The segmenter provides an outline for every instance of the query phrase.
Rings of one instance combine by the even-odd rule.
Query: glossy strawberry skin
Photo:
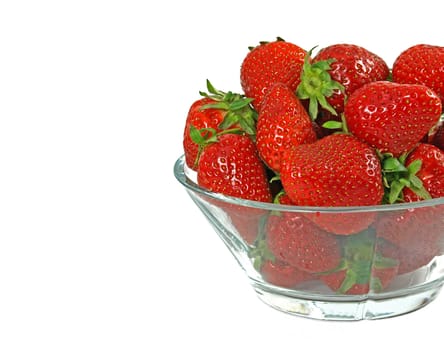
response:
[[[358,88],[366,84],[374,81],[385,80],[389,75],[389,68],[384,60],[379,56],[360,46],[349,44],[336,44],[321,49],[313,59],[313,63],[323,60],[333,60],[329,73],[332,79],[340,83],[345,89],[344,93],[339,90],[335,90],[332,96],[327,98],[327,102],[334,108],[338,115],[344,111],[344,100],[345,96],[349,96]]]
[[[361,206],[381,204],[384,193],[383,189],[381,167],[378,157],[373,149],[353,136],[344,134],[335,134],[323,138],[311,144],[300,145],[287,152],[284,158],[281,174],[281,179],[285,192],[296,205],[328,207],[349,206]],[[358,232],[366,228],[373,221],[374,213],[329,213],[307,214],[309,218],[329,232],[346,235]]]
[[[314,142],[317,138],[312,122],[308,114],[294,92],[286,85],[282,83],[277,83],[270,88],[263,101],[262,107],[258,117],[256,138],[258,150],[261,157],[268,167],[277,173],[280,173],[280,168],[281,158],[285,150],[301,144]]]
[[[394,82],[409,84],[421,84],[426,86],[435,91],[438,95],[444,104],[444,47],[424,44],[419,44],[408,48],[397,57],[393,65],[393,69],[392,73]]]
[[[211,191],[235,197],[256,201],[267,202],[272,201],[264,166],[258,155],[256,147],[251,138],[245,135],[231,134],[225,134],[220,136],[218,141],[206,147],[202,153],[198,165],[197,179],[199,185]]]
[[[380,81],[367,84],[354,92],[349,98],[345,107],[345,117],[349,131],[361,140],[384,153],[391,153],[396,157],[411,150],[438,121],[441,113],[442,106],[439,97],[430,89],[422,85],[399,84],[386,81]]]
[[[420,160],[422,162],[421,167],[416,176],[422,181],[424,188],[428,191],[432,198],[437,198],[444,197],[444,151],[433,145],[422,143],[420,143],[408,156],[406,160],[406,167],[416,160]],[[406,200],[410,202],[421,200],[408,188],[403,189],[405,201]]]
[[[273,261],[269,260],[265,261],[261,267],[260,271],[262,276],[264,280],[270,283],[281,287],[288,288],[296,287],[298,285],[303,282],[313,279],[312,275],[295,267],[288,264],[277,259]]]
[[[267,90],[276,83],[280,82],[286,84],[291,90],[295,91],[300,82],[300,76],[306,51],[293,43],[277,40],[277,41],[262,43],[254,48],[247,54],[242,63],[240,75],[241,85],[246,96],[254,99],[252,103],[256,110],[260,111],[262,100]]]
[[[236,134],[225,134],[220,136],[217,142],[205,147],[199,159],[197,174],[197,180],[199,185],[213,192],[249,200],[265,202],[271,202],[272,198],[264,165],[259,158],[255,144],[249,136]],[[249,207],[220,202],[216,204],[223,207],[239,234],[248,244],[252,244],[256,239],[261,219],[265,211]]]
[[[188,113],[185,125],[183,137],[183,146],[186,162],[188,167],[194,170],[197,170],[197,164],[196,159],[198,154],[199,146],[191,139],[190,130],[191,125],[200,130],[204,128],[212,128],[220,132],[219,125],[223,120],[226,114],[226,111],[218,109],[202,109],[202,107],[208,104],[215,104],[214,100],[208,97],[205,97],[194,102],[191,106]]]
[[[381,212],[375,224],[377,235],[395,246],[398,250],[397,254],[400,260],[399,273],[407,273],[417,269],[427,264],[436,256],[444,253],[444,205],[438,206],[429,206],[389,212]],[[422,182],[425,188],[432,198],[439,198],[444,196],[444,152],[432,145],[420,143],[406,158],[406,166],[417,160],[421,160],[422,164],[416,175]],[[403,200],[410,203],[422,200],[410,188],[403,188]]]
[[[275,257],[284,262],[301,270],[312,273],[327,271],[336,268],[339,264],[341,257],[340,246],[336,236],[325,232],[302,215],[297,213],[284,212],[279,215],[271,215],[268,219],[266,227],[266,239],[268,247]]]
[[[281,175],[281,179],[286,193],[296,205],[313,206],[360,206],[380,204],[382,196],[381,170],[379,161],[374,150],[353,136],[344,134],[334,134],[310,144],[301,145],[290,150],[286,154]]]

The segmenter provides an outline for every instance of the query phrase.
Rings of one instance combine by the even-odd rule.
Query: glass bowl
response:
[[[197,185],[195,173],[186,166],[185,159],[182,155],[174,164],[174,174],[240,265],[259,298],[271,307],[290,314],[316,319],[331,320],[355,320],[387,318],[411,312],[428,304],[436,298],[444,282],[444,197],[420,202],[362,207],[304,207],[256,202],[222,195],[208,191]],[[309,241],[312,246],[293,255],[288,255],[288,249],[295,251],[298,242],[314,232],[318,239]],[[320,269],[315,265],[329,258],[332,251],[341,258],[331,266]],[[338,228],[351,224],[363,228],[359,233],[345,234]],[[284,234],[292,236],[292,240],[286,240]],[[331,246],[323,247],[326,239]]]

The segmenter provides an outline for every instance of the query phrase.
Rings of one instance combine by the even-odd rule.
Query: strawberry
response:
[[[265,202],[271,202],[271,196],[264,167],[258,155],[256,147],[251,138],[245,135],[231,134],[224,134],[219,137],[218,141],[206,147],[201,154],[198,165],[197,179],[199,185],[211,191],[244,199]]]
[[[381,168],[379,160],[373,149],[353,136],[345,134],[334,134],[325,137],[311,144],[300,145],[288,151],[283,159],[281,170],[281,179],[284,190],[290,198],[296,205],[326,207],[351,206],[364,206],[381,204],[384,193],[383,189]],[[307,216],[327,231],[339,234],[350,234],[358,232],[368,227],[375,216],[371,213],[341,213],[332,211],[331,213],[319,213]]]
[[[337,237],[324,231],[303,216],[297,213],[283,212],[278,215],[270,215],[266,227],[266,241],[269,249],[276,258],[290,265],[307,272],[321,272],[333,269],[337,267],[341,259],[341,253],[339,243]]]
[[[277,173],[280,173],[280,164],[283,151],[300,144],[313,142],[317,139],[311,120],[306,111],[293,91],[286,85],[282,83],[277,83],[271,87],[263,100],[262,107],[258,117],[256,138],[258,151],[262,159],[268,167]]]
[[[401,274],[413,271],[427,264],[436,256],[442,254],[443,250],[442,244],[444,225],[443,205],[434,207],[413,208],[404,210],[381,212],[375,223],[375,227],[377,236],[393,244],[397,249],[397,255],[400,261],[399,272]]]
[[[387,288],[397,274],[399,266],[399,261],[389,255],[386,248],[379,245],[375,238],[375,232],[372,230],[368,230],[356,235],[348,236],[343,243],[343,258],[340,265],[334,270],[320,275],[320,279],[333,290],[341,294],[365,294],[371,291],[376,292],[380,292]]]
[[[398,158],[395,158],[388,154],[383,154],[381,158],[382,163],[385,188],[386,192],[384,198],[384,203],[409,202],[440,197],[444,196],[444,152],[435,146],[430,144],[420,143],[411,153],[407,153]]]
[[[406,160],[406,166],[408,166],[415,162],[420,161],[420,169],[415,175],[421,180],[424,187],[431,197],[434,198],[444,197],[444,151],[433,145],[421,143],[409,154]],[[404,188],[404,198],[408,201],[416,201],[421,199],[408,188]]]
[[[424,44],[418,44],[408,48],[399,55],[395,60],[392,71],[393,81],[396,82],[406,84],[422,84],[434,90],[444,104],[444,47]]]
[[[264,95],[271,86],[279,82],[286,84],[291,90],[295,91],[300,81],[300,77],[306,51],[293,43],[287,42],[279,38],[275,41],[271,42],[261,42],[259,46],[254,47],[246,56],[242,62],[240,75],[241,85],[246,96],[253,99],[252,103],[255,109],[259,111]]]
[[[444,224],[444,209],[443,205],[413,208],[388,212],[381,212],[375,225],[378,236],[394,244],[399,251],[400,262],[399,273],[406,273],[417,269],[425,265],[435,257],[443,252]],[[424,189],[431,198],[439,198],[444,196],[444,152],[431,144],[419,144],[408,156],[405,162],[406,167],[414,167],[418,169],[415,173],[417,180],[422,183]],[[408,202],[415,202],[423,199],[410,188],[406,187],[402,189],[403,201]]]
[[[208,130],[213,128],[216,133],[230,128],[236,128],[244,130],[248,134],[255,134],[255,121],[257,118],[256,112],[249,106],[251,99],[247,99],[240,95],[230,92],[226,93],[222,91],[215,89],[207,79],[207,88],[209,93],[199,92],[203,97],[192,104],[188,113],[185,125],[183,137],[183,145],[187,166],[195,170],[197,169],[197,160],[199,152],[206,141]],[[192,132],[193,128],[199,130],[193,139]]]
[[[323,112],[329,115],[328,119],[334,119],[331,115],[339,116],[344,111],[344,101],[346,96],[350,96],[356,89],[370,82],[381,80],[385,80],[389,75],[389,68],[383,59],[377,55],[362,47],[357,45],[341,43],[322,48],[313,59],[313,65],[308,64],[304,65],[304,69],[302,77],[302,81],[298,89],[298,95],[302,98],[309,98],[312,105],[312,118],[316,119],[317,115],[317,104],[319,103],[323,107]]]
[[[255,144],[248,135],[228,134],[219,135],[217,141],[205,147],[200,155],[197,173],[197,180],[199,185],[213,192],[249,200],[264,202],[271,202],[271,195],[266,174],[265,168],[258,155]],[[264,214],[263,210],[228,204],[224,208],[241,236],[250,244],[254,241],[258,231],[260,220]]]
[[[397,249],[400,262],[399,273],[406,273],[417,269],[427,264],[436,256],[443,252],[442,241],[444,237],[444,210],[443,205],[414,208],[380,213],[375,225],[378,236],[395,245]],[[405,161],[406,168],[414,168],[415,178],[414,182],[419,182],[430,198],[444,197],[444,152],[432,145],[420,143],[408,156]],[[415,202],[423,199],[420,195],[408,187],[401,187],[403,202]]]
[[[282,287],[287,288],[291,288],[295,287],[301,283],[309,280],[313,279],[312,275],[286,263],[276,259],[273,260],[267,260],[263,263],[260,271],[262,276],[264,280],[272,284]]]
[[[377,221],[376,228],[378,235],[397,246],[399,253],[400,264],[399,273],[406,273],[417,269],[427,264],[443,250],[442,241],[444,234],[444,212],[442,206],[419,207],[400,211],[381,213]],[[415,172],[416,178],[421,182],[427,194],[432,198],[444,197],[444,152],[432,145],[421,143],[409,154],[405,162],[406,167],[415,167],[419,169]],[[404,202],[415,202],[423,199],[410,188],[404,187],[402,191]]]
[[[355,91],[349,98],[345,106],[345,118],[348,130],[358,138],[384,153],[391,153],[394,157],[398,157],[404,153],[410,151],[439,120],[442,108],[440,99],[432,90],[422,85],[399,84],[386,81],[380,81],[367,84]]]

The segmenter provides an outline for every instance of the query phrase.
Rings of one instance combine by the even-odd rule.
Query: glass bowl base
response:
[[[307,318],[322,320],[344,321],[370,320],[387,318],[401,315],[415,311],[425,306],[434,300],[441,290],[442,284],[419,289],[408,293],[398,294],[391,293],[387,295],[381,294],[359,296],[347,298],[348,297],[334,297],[328,298],[324,297],[319,300],[314,300],[313,296],[306,298],[277,291],[255,283],[253,286],[260,300],[273,308],[286,313]]]

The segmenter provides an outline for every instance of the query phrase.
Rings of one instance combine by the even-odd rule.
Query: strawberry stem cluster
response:
[[[420,178],[415,175],[421,170],[422,161],[418,159],[414,161],[406,167],[405,162],[409,153],[402,154],[399,158],[395,158],[391,153],[380,154],[382,166],[383,176],[383,180],[385,191],[383,203],[388,204],[392,204],[398,202],[403,202],[403,192],[404,188],[408,188],[414,192],[420,199],[430,199],[432,198],[428,191],[424,188],[423,183]]]
[[[251,106],[252,98],[247,98],[243,95],[234,93],[230,91],[226,92],[216,89],[207,79],[207,89],[209,93],[203,92],[199,92],[201,96],[211,98],[214,102],[205,105],[201,107],[201,110],[210,109],[215,109],[222,110],[227,112],[221,124],[219,124],[219,128],[224,130],[232,128],[232,126],[238,124],[245,133],[251,135],[256,135],[255,126],[257,119],[257,113]]]
[[[323,60],[312,64],[310,62],[310,58],[315,47],[308,51],[305,57],[301,77],[301,82],[297,89],[297,96],[302,100],[309,99],[309,114],[314,121],[318,115],[318,104],[320,106],[334,115],[338,115],[333,107],[327,102],[326,97],[330,97],[336,89],[344,92],[344,86],[331,78],[329,71],[334,60],[334,59]]]

